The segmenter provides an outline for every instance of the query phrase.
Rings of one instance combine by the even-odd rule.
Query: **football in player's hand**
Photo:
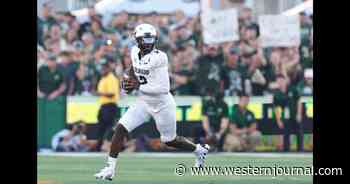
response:
[[[125,76],[124,75],[122,82],[122,88],[128,92],[126,93],[130,93],[133,90],[138,88],[139,87],[139,83],[137,79],[133,77]]]

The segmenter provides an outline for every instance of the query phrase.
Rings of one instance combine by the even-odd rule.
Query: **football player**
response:
[[[95,174],[96,179],[111,180],[115,176],[115,172],[118,159],[118,155],[122,148],[123,140],[127,135],[151,116],[155,119],[157,129],[160,133],[160,138],[162,142],[169,146],[188,151],[193,151],[196,157],[195,162],[195,167],[202,167],[207,153],[209,149],[208,145],[195,144],[183,137],[176,135],[176,105],[173,97],[169,91],[170,87],[168,68],[168,59],[165,53],[155,48],[155,44],[157,40],[157,35],[156,30],[151,24],[141,24],[136,27],[134,31],[134,37],[137,43],[131,50],[132,67],[130,69],[127,76],[122,79],[122,88],[128,93],[136,89],[140,91],[136,101],[121,118],[117,124],[112,139],[112,143],[107,161],[107,165],[99,172]]]

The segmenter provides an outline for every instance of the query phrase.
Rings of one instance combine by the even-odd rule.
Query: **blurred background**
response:
[[[102,151],[108,151],[110,142],[111,131],[106,131],[103,136],[97,133],[101,124],[98,117],[100,105],[96,92],[103,70],[103,66],[107,65],[119,80],[127,68],[131,65],[130,50],[135,44],[132,35],[134,27],[141,23],[150,23],[156,27],[159,36],[157,47],[168,54],[171,91],[175,97],[177,105],[177,133],[198,142],[211,144],[215,151],[235,152],[296,151],[312,151],[313,145],[313,7],[312,1],[294,0],[122,0],[37,0],[38,7],[37,18],[37,75],[38,135],[37,151],[55,151],[96,152],[97,139],[103,138]],[[125,142],[125,152],[160,152],[173,150],[160,144],[159,136],[152,118],[146,123],[136,129]],[[136,91],[128,96],[121,91],[116,101],[118,107],[114,117],[116,122],[135,99]],[[222,130],[221,126],[226,120],[230,126]]]

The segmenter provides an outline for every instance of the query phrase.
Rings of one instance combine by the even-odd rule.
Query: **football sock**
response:
[[[196,149],[193,151],[197,153],[198,152],[202,149],[203,149],[201,145],[200,144],[196,144]]]
[[[117,158],[115,158],[108,156],[107,163],[110,165],[108,166],[115,167],[116,166]]]

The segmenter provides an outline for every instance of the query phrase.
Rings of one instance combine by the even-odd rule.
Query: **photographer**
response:
[[[86,128],[86,127],[85,123],[81,122],[77,122],[72,125],[70,129],[64,129],[60,131],[53,136],[51,144],[54,151],[61,152],[85,152],[90,150],[90,148],[95,144],[92,142],[87,140],[87,138],[85,134]]]

